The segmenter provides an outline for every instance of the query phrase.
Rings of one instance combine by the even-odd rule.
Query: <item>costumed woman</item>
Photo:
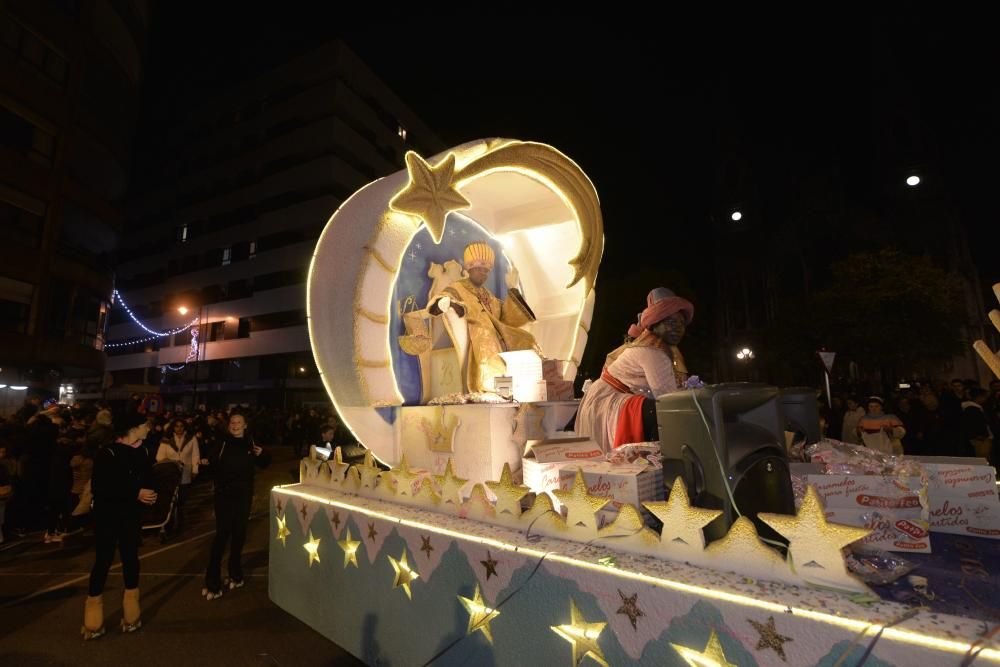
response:
[[[638,325],[632,325],[628,336],[634,339],[609,354],[599,379],[590,386],[581,402],[576,422],[576,432],[590,437],[606,451],[633,442],[655,441],[659,439],[656,416],[656,397],[682,389],[687,376],[677,347],[693,317],[694,305],[665,288],[656,288],[649,293],[646,308],[640,316]]]

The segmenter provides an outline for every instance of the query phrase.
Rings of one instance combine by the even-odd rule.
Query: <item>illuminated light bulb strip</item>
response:
[[[158,338],[166,337],[178,333],[180,333],[192,327],[197,323],[197,319],[193,319],[189,324],[167,331],[159,332],[149,328],[143,324],[131,310],[118,290],[113,290],[112,303],[117,302],[123,307],[131,319],[140,327],[152,335],[144,338],[140,338],[119,342],[105,344],[104,348],[118,348],[125,347],[152,341]]]
[[[199,356],[199,343],[198,339],[199,333],[198,327],[191,330],[191,343],[188,354],[185,360],[185,363],[190,362],[192,359],[197,360]]]
[[[857,618],[850,618],[754,598],[741,594],[681,582],[617,568],[610,569],[602,565],[551,552],[546,552],[477,535],[473,535],[384,513],[379,511],[294,490],[285,486],[275,486],[272,491],[336,507],[423,531],[429,531],[458,539],[472,541],[494,548],[580,567],[609,576],[616,576],[656,586],[776,613],[785,613],[790,610],[792,614],[818,622],[873,636],[881,630],[883,637],[906,644],[963,654],[980,649],[967,642],[945,639],[895,627],[891,627]],[[980,659],[1000,662],[1000,649],[984,648],[977,653]]]
[[[159,332],[149,328],[141,322],[129,307],[118,290],[113,290],[113,302],[118,301],[133,321],[142,329],[156,337],[162,337],[167,336],[184,331],[194,325],[197,320],[193,320],[189,324],[164,332]]]

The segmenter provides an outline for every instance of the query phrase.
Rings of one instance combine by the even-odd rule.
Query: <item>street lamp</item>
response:
[[[742,219],[743,215],[741,211],[737,210],[736,210],[731,213],[731,218],[734,222],[738,222]]]
[[[920,177],[914,174],[909,176],[906,180],[906,184],[911,187],[915,187],[920,184],[921,180]]]

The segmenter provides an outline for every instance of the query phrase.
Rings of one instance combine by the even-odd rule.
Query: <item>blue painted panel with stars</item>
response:
[[[496,264],[485,285],[501,300],[505,298],[507,290],[504,278],[509,269],[509,264],[503,254],[502,246],[487,231],[467,217],[451,212],[447,217],[441,244],[434,243],[425,226],[415,234],[405,252],[392,294],[390,325],[391,336],[390,345],[394,373],[405,405],[419,405],[421,398],[421,378],[419,360],[415,357],[407,354],[398,346],[397,337],[406,333],[402,318],[402,310],[418,310],[427,307],[427,296],[433,282],[428,272],[432,263],[442,264],[449,260],[455,260],[461,264],[464,250],[470,243],[483,241],[489,244],[496,256]]]
[[[613,568],[605,575],[532,555],[512,553],[439,533],[342,508],[331,514],[313,501],[287,498],[280,513],[272,495],[269,571],[269,596],[278,605],[369,665],[573,665],[574,645],[555,629],[574,623],[573,614],[596,632],[596,649],[609,665],[688,665],[680,649],[710,656],[715,648],[728,664],[743,666],[804,664],[834,665],[854,664],[864,657],[871,666],[894,667],[879,654],[900,648],[883,641],[866,657],[867,641],[857,645],[843,639],[855,633],[842,629],[821,629],[806,618],[731,605],[612,576]],[[469,631],[470,614],[458,598],[473,599],[480,587],[484,604],[500,612],[490,623],[491,642],[483,632]],[[409,584],[411,596],[395,584],[398,576],[392,561],[404,559],[419,574]],[[358,545],[355,565],[346,562],[341,542],[348,533]],[[318,561],[311,563],[303,547],[309,536],[318,541]],[[287,520],[287,540],[282,541],[276,531],[278,515]],[[636,652],[633,639],[637,628],[650,639]],[[806,662],[798,658],[804,650],[816,656]],[[591,655],[582,659],[583,664],[598,664]]]

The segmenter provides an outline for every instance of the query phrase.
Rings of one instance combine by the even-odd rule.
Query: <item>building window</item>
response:
[[[400,139],[405,143],[407,140],[407,129],[403,125],[399,124],[397,129],[397,133]]]
[[[230,264],[232,260],[232,247],[225,247],[222,251],[222,256],[221,265],[226,266]]]
[[[176,228],[176,241],[182,243],[186,243],[189,239],[189,226],[187,223],[180,225]]]
[[[51,164],[54,153],[55,139],[53,133],[46,130],[14,109],[4,106],[0,106],[0,144],[17,152],[34,162],[47,166]]]
[[[30,308],[35,289],[32,284],[0,276],[0,332],[26,334]]]
[[[257,241],[250,241],[249,254],[248,258],[253,260],[256,256],[257,252]]]
[[[224,340],[225,328],[225,321],[219,321],[217,322],[212,322],[210,326],[208,340],[212,342],[217,341]]]
[[[4,44],[26,61],[57,83],[61,84],[65,82],[68,67],[67,61],[38,37],[7,14],[0,14],[0,35]]]
[[[43,226],[43,220],[42,216],[4,200],[0,191],[0,229],[4,230],[6,236],[19,245],[29,248],[37,248],[40,244]]]

